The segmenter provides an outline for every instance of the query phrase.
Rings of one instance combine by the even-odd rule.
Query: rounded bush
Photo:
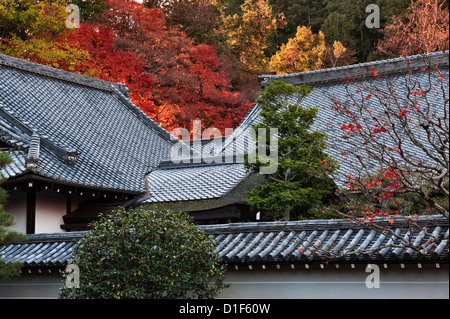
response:
[[[78,266],[80,277],[80,288],[70,288],[66,286],[61,289],[60,298],[144,298],[212,298],[224,287],[223,280],[225,267],[221,262],[211,238],[195,225],[187,213],[166,211],[155,211],[138,208],[131,210],[117,209],[104,216],[98,221],[92,223],[90,231],[82,238],[74,251],[72,263]]]

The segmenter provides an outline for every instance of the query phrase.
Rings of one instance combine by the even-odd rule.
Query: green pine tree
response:
[[[246,202],[255,209],[260,211],[264,219],[287,220],[294,219],[319,218],[324,215],[317,212],[317,208],[327,201],[335,189],[335,183],[327,176],[337,168],[337,163],[324,152],[326,148],[325,140],[326,134],[310,130],[317,113],[317,108],[304,108],[300,106],[300,101],[312,91],[308,86],[295,86],[282,82],[272,81],[260,95],[258,102],[261,108],[261,123],[253,126],[256,132],[261,128],[265,129],[278,128],[278,167],[275,173],[266,175],[266,182],[257,186],[249,192]],[[246,167],[254,173],[258,174],[266,161],[258,154],[256,159],[246,158]]]

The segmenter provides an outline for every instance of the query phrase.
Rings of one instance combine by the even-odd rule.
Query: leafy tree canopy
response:
[[[224,265],[221,263],[212,240],[192,222],[191,218],[185,212],[153,211],[138,208],[133,210],[117,209],[93,223],[89,232],[79,243],[74,253],[72,263],[78,265],[80,272],[80,288],[62,288],[61,297],[78,299],[93,298],[109,299],[116,298],[148,299],[153,298],[184,298],[188,297],[213,298],[223,287]]]

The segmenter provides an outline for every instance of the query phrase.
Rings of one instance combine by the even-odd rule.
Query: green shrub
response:
[[[74,253],[71,263],[79,266],[80,276],[80,288],[63,287],[60,294],[61,298],[98,298],[102,299],[119,298],[147,299],[152,298],[213,298],[224,286],[223,281],[225,266],[221,263],[212,240],[192,222],[187,213],[166,211],[154,211],[139,208],[132,210],[118,209],[102,217],[99,221],[92,224],[89,233],[81,239]]]

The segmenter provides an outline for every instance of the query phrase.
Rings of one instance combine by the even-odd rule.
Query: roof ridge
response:
[[[175,162],[171,159],[164,159],[160,161],[158,168],[159,170],[176,169],[186,168],[205,167],[209,167],[223,165],[229,165],[244,164],[244,161],[240,159],[235,155],[228,156],[223,153],[216,156],[200,156],[196,157],[176,158],[181,162]]]
[[[25,167],[33,172],[37,172],[38,168],[39,159],[40,151],[40,139],[39,135],[35,132],[32,133],[30,140],[30,144],[27,157],[25,159]]]
[[[312,227],[316,230],[318,226],[344,226],[353,225],[358,226],[355,228],[361,228],[361,225],[346,219],[318,219],[316,220],[309,220],[287,221],[289,222],[279,221],[252,222],[205,225],[198,225],[199,228],[209,234],[213,233],[234,232],[243,232],[251,230],[254,231],[274,231],[282,229],[286,230],[286,227],[294,227],[299,230],[298,226],[305,226]],[[26,242],[35,241],[64,241],[77,239],[81,239],[89,231],[75,231],[71,232],[51,233],[30,234],[27,236]],[[448,220],[441,215],[425,215],[420,218],[421,223],[434,222],[447,222],[447,224],[443,224],[440,226],[445,226],[448,224]],[[394,218],[397,223],[403,221],[408,217],[403,216]],[[380,219],[380,221],[385,221],[389,220],[389,217]]]
[[[289,229],[298,230],[302,230],[337,227],[335,228],[346,228],[362,229],[366,225],[345,219],[319,219],[315,220],[281,221],[254,222],[244,223],[235,223],[211,225],[199,225],[207,234],[221,233],[252,232],[271,232]],[[441,215],[425,215],[418,218],[418,223],[425,225],[431,222],[448,225],[448,219]],[[413,216],[396,216],[394,217],[386,217],[375,220],[374,223],[387,223],[392,224],[388,221],[394,220],[394,224],[402,225],[406,223],[406,219]]]
[[[111,84],[116,82],[112,82],[95,78],[64,70],[29,61],[23,59],[1,54],[0,55],[0,66],[4,66],[15,69],[52,78],[55,79],[93,88],[106,91],[112,91]]]
[[[50,233],[28,234],[26,239],[25,242],[35,242],[52,241],[50,242],[59,241],[72,241],[80,239],[89,232],[87,231],[74,231],[72,232]]]
[[[305,84],[318,86],[323,85],[328,85],[332,83],[339,83],[348,79],[363,79],[372,75],[372,68],[376,68],[376,72],[381,76],[385,76],[399,74],[407,70],[418,71],[426,66],[424,59],[429,58],[433,65],[440,67],[449,65],[449,51],[440,51],[432,53],[408,56],[376,61],[367,62],[338,67],[302,72],[279,75],[261,75],[260,78],[263,79],[262,86],[267,86],[271,80],[279,80],[290,84],[297,85]],[[412,63],[405,63],[407,61]]]
[[[23,120],[18,114],[8,107],[3,107],[4,105],[0,100],[0,115],[14,125],[21,132],[27,135],[28,140],[23,140],[24,143],[28,143],[29,147],[31,146],[31,141],[34,135],[38,136],[39,140],[35,139],[35,143],[39,143],[41,147],[42,146],[54,151],[56,155],[69,162],[69,163],[73,163],[76,159],[78,152],[74,149],[72,147],[68,147],[54,140],[50,137],[46,135],[39,135],[40,132],[34,128],[29,126],[28,122]]]

